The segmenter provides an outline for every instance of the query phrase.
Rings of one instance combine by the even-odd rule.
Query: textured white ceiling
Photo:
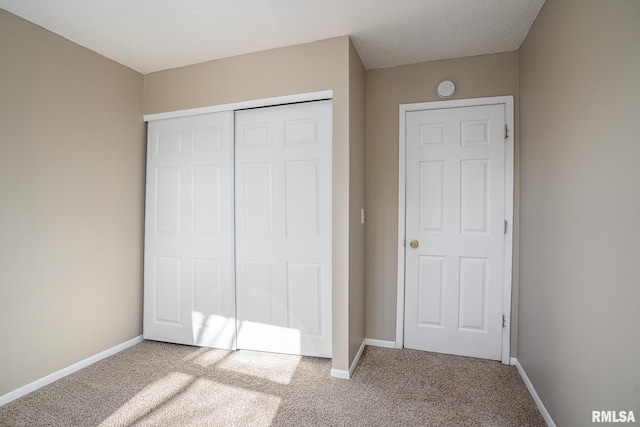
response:
[[[350,35],[366,69],[371,69],[441,59],[511,51],[518,49],[545,0],[0,0],[0,7],[21,17],[142,73],[147,73],[226,57],[345,35]]]

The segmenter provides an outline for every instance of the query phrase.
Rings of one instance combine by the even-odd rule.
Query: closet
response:
[[[144,338],[153,340],[226,349],[245,349],[327,357],[331,357],[331,149],[332,143],[331,100],[234,111],[228,111],[150,121],[148,125],[144,274]]]

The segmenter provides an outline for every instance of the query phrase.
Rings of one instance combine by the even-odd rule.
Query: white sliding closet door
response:
[[[235,114],[236,164],[235,200],[236,204],[236,262],[238,333],[238,348],[327,357],[331,357],[331,156],[332,134],[330,100],[240,111]]]
[[[231,112],[226,112],[149,122],[148,130],[145,237],[144,298],[144,338],[179,343],[230,349],[235,348],[235,332],[236,328],[233,250],[233,235],[232,124],[233,116]]]

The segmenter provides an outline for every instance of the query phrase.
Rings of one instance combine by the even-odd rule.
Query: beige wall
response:
[[[264,51],[197,64],[144,75],[145,88],[144,95],[144,113],[148,114],[171,111],[308,92],[334,89],[334,109],[338,108],[338,115],[334,114],[334,119],[339,119],[337,124],[340,130],[337,135],[345,142],[348,135],[348,60],[349,38],[345,36],[311,43]]]
[[[640,305],[640,279],[637,268],[640,251],[640,166],[640,142],[637,129],[640,116],[640,3],[636,0],[547,0],[520,50],[520,82],[522,130],[520,310],[518,357],[556,425],[569,427],[591,425],[591,410],[634,410],[637,423],[640,414]]]
[[[398,190],[398,162],[399,104],[441,100],[436,96],[436,87],[441,80],[450,79],[456,84],[456,92],[453,99],[514,95],[517,107],[518,83],[518,54],[514,52],[457,59],[437,61],[377,70],[367,70],[366,75],[366,213],[366,338],[395,341],[396,326]],[[515,344],[517,325],[517,255],[514,251],[514,272],[512,324],[512,357]],[[518,153],[518,140],[516,136],[516,160]],[[517,183],[516,179],[516,219],[517,215]],[[514,247],[517,247],[517,235],[514,235]],[[518,176],[518,160],[514,176]],[[516,106],[516,129],[518,124]]]
[[[142,75],[57,36],[0,9],[0,202],[0,396],[10,391],[141,334],[141,323],[144,150],[144,125],[142,119]]]
[[[349,48],[349,127],[350,139],[349,150],[350,167],[349,174],[350,178],[349,239],[349,361],[354,359],[365,337],[365,227],[360,220],[360,210],[365,207],[365,71],[359,56],[351,42]]]
[[[333,369],[347,370],[351,360],[349,356],[349,288],[350,268],[349,264],[350,156],[350,140],[352,129],[349,123],[350,110],[349,95],[350,64],[349,60],[350,44],[347,36],[317,42],[249,54],[145,75],[144,114],[163,112],[322,90],[333,90],[333,278],[332,298],[333,324]]]

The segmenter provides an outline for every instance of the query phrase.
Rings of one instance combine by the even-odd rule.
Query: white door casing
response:
[[[235,121],[236,145],[236,231],[235,235],[238,324],[238,348],[296,354],[331,357],[331,140],[331,101],[320,101],[236,112]]]
[[[149,122],[148,129],[145,231],[144,304],[143,329],[145,338],[178,343],[229,349],[235,348],[235,298],[233,261],[232,142],[232,112],[225,112]]]
[[[513,153],[512,138],[504,138],[505,122],[512,129],[512,97],[487,99],[450,101],[401,106],[401,162],[399,246],[398,303],[398,322],[396,346],[499,360],[508,363],[512,228],[504,226],[512,222],[513,172]],[[409,245],[413,239],[420,243],[416,249]],[[506,317],[503,329],[502,315]]]

